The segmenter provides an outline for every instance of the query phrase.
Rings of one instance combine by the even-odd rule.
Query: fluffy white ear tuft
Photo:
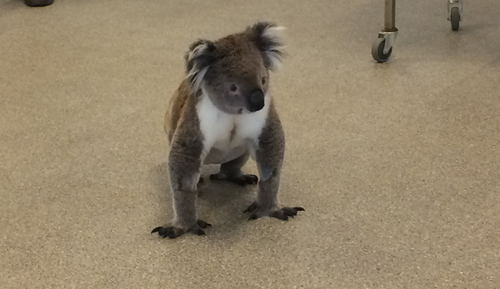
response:
[[[269,43],[274,43],[265,52],[269,59],[270,63],[270,69],[274,71],[279,69],[281,66],[282,60],[285,53],[285,48],[287,48],[283,45],[284,39],[284,32],[286,28],[282,26],[272,26],[265,29],[262,36],[269,39]]]
[[[193,91],[198,91],[201,87],[204,77],[210,66],[215,59],[214,53],[215,49],[215,45],[211,42],[206,40],[199,40],[190,45],[189,51],[185,54],[186,66],[188,75],[187,76]]]
[[[277,24],[266,22],[258,22],[250,28],[247,31],[251,39],[262,53],[263,55],[266,67],[271,70],[275,70],[279,69],[282,60],[285,55],[284,36],[285,27],[276,25]]]

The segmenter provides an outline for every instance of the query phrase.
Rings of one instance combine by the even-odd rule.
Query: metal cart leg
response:
[[[462,7],[463,5],[462,0],[448,0],[448,20],[451,22],[452,30],[455,31],[459,30],[459,26],[460,22],[462,19]]]
[[[396,0],[385,0],[385,10],[384,29],[379,33],[377,41],[373,44],[372,49],[372,55],[375,60],[380,63],[388,61],[392,53],[392,48],[395,42],[398,30],[395,25]],[[462,1],[460,0],[448,0],[451,1]]]

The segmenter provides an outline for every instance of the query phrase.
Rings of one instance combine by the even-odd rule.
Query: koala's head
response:
[[[199,40],[191,45],[185,57],[189,81],[193,92],[198,93],[201,89],[219,110],[232,114],[250,113],[261,110],[265,104],[265,99],[269,86],[269,71],[276,70],[283,56],[284,52],[281,36],[281,32],[284,28],[271,23],[260,22],[240,33],[230,35],[215,41]]]

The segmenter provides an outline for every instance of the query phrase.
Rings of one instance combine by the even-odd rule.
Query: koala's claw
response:
[[[229,177],[220,173],[216,173],[218,174],[214,174],[210,175],[210,179],[213,180],[221,180],[228,181],[232,182],[241,186],[250,185],[254,185],[258,183],[258,177],[255,175],[250,174],[238,176],[236,177]]]
[[[296,216],[299,211],[305,211],[305,209],[301,207],[285,207],[281,208],[269,213],[263,212],[260,211],[258,206],[256,202],[254,202],[243,212],[246,213],[252,213],[252,214],[249,219],[250,220],[254,220],[264,216],[267,216],[275,218],[286,221],[290,217],[294,218],[294,216]]]
[[[151,231],[151,235],[152,234],[157,232],[159,236],[165,238],[174,239],[184,234],[186,230],[172,226],[160,226],[155,228]],[[207,234],[202,230],[213,225],[207,223],[202,220],[198,220],[195,226],[188,230],[187,231],[190,231],[199,236],[203,236]]]
[[[300,207],[284,207],[272,213],[271,217],[286,221],[289,217],[293,218],[297,215],[298,211],[305,211],[304,208]]]
[[[164,238],[174,239],[185,233],[183,229],[178,228],[170,226],[166,227],[159,226],[161,227],[156,227],[156,228],[152,230],[151,234],[158,232],[158,235]]]
[[[198,220],[197,223],[200,228],[205,229],[208,227],[212,226],[212,225],[208,223],[203,221],[204,220]]]
[[[243,213],[251,213],[257,210],[258,206],[256,202],[252,203]]]

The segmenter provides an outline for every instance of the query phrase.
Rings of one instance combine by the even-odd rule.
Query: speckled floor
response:
[[[369,52],[383,21],[383,1],[354,0],[264,1],[56,0],[52,7],[28,8],[20,0],[0,0],[0,224],[0,288],[426,288],[500,288],[500,21],[499,0],[465,1],[464,18],[459,32],[452,32],[446,17],[446,0],[398,1],[397,27],[401,30],[390,63],[375,64]],[[172,214],[166,164],[168,149],[162,121],[166,102],[183,75],[183,55],[189,44],[200,37],[215,38],[240,30],[258,20],[271,20],[287,26],[288,56],[280,73],[273,76],[273,91],[288,139],[280,196],[282,204],[303,206],[307,211],[287,223],[268,218],[250,222],[242,212],[255,197],[254,188],[241,189],[233,184],[205,183],[199,203],[200,216],[214,225],[203,238],[189,234],[173,241],[149,234],[152,228],[169,220]],[[255,163],[249,162],[245,171],[256,173]],[[208,167],[205,174],[218,168]]]

